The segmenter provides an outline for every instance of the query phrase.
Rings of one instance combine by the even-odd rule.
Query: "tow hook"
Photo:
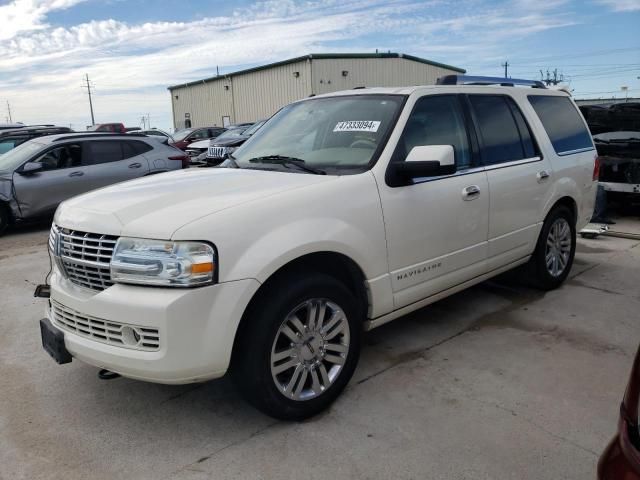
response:
[[[116,379],[120,377],[120,374],[115,373],[110,371],[106,369],[101,369],[98,373],[98,375],[99,379],[104,380],[111,380]]]

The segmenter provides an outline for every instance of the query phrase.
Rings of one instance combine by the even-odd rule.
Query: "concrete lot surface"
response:
[[[304,423],[280,423],[255,411],[241,400],[227,379],[191,386],[161,386],[124,379],[99,381],[96,369],[78,362],[58,367],[41,348],[38,327],[45,301],[31,297],[34,286],[42,282],[49,267],[46,251],[47,226],[18,228],[0,240],[0,478],[7,479],[310,479],[594,479],[598,456],[614,433],[620,403],[636,348],[640,339],[640,241],[608,237],[580,241],[571,279],[559,290],[545,294],[522,287],[507,278],[475,287],[366,334],[362,360],[350,385],[329,411]]]

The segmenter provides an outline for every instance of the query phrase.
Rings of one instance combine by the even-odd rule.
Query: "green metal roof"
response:
[[[200,84],[216,80],[221,78],[230,77],[267,69],[307,60],[320,59],[356,59],[379,58],[401,58],[433,66],[448,69],[461,73],[466,73],[465,69],[433,61],[410,55],[399,53],[332,53],[328,54],[310,54],[285,60],[238,71],[226,74],[215,76],[199,80],[171,86],[168,87],[169,90]]]

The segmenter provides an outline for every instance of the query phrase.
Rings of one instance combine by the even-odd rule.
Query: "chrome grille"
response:
[[[207,156],[213,158],[222,158],[225,156],[226,152],[226,147],[209,147]]]
[[[82,314],[51,299],[51,319],[55,326],[63,330],[69,331],[81,336],[107,344],[132,349],[150,351],[157,351],[160,346],[159,330],[155,328],[144,327],[105,320]]]
[[[49,242],[50,248],[59,259],[59,264],[71,282],[83,287],[99,291],[103,290],[113,285],[110,274],[110,263],[118,237],[114,236],[64,229],[53,224]],[[58,238],[56,243],[56,234]]]

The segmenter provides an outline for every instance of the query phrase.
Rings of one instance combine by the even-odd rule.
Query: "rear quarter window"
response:
[[[578,111],[569,98],[558,96],[529,95],[528,99],[542,123],[557,154],[564,154],[579,150],[594,149],[590,134]]]

